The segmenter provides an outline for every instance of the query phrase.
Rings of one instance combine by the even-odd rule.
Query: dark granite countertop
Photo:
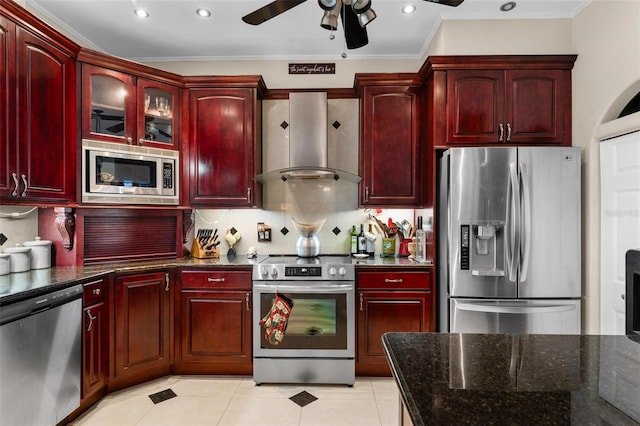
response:
[[[260,255],[256,258],[249,258],[245,255],[240,255],[233,257],[223,256],[213,259],[199,259],[188,257],[176,259],[161,259],[149,261],[129,262],[72,267],[56,267],[0,276],[0,306],[43,294],[47,292],[71,286],[78,282],[94,278],[104,274],[116,272],[122,273],[178,267],[189,268],[236,268],[250,270],[255,264],[264,260],[268,255]],[[352,259],[353,264],[357,267],[432,267],[431,263],[416,263],[406,258],[394,257],[384,258],[377,256],[372,258],[360,259]]]
[[[401,394],[402,401],[414,425],[439,424],[507,424],[511,425],[572,424],[582,425],[593,424],[638,425],[640,421],[640,336],[552,335],[448,334],[426,333],[388,333],[383,336],[385,352]]]

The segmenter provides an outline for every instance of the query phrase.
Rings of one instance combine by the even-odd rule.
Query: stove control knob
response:
[[[261,278],[262,277],[267,278],[268,276],[268,268],[265,266],[263,266],[260,271]]]
[[[328,272],[329,272],[330,277],[331,276],[336,275],[336,271],[337,272],[335,267],[330,267]]]
[[[276,267],[273,267],[271,271],[271,274],[272,278],[276,278],[278,275],[278,271]]]
[[[339,269],[339,275],[341,276],[345,276],[347,272],[346,269],[347,268],[341,267]]]

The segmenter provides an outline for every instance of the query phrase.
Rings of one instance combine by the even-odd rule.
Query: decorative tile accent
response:
[[[175,397],[177,396],[174,391],[171,390],[173,389],[168,389],[149,395],[149,397],[155,405],[161,402],[162,402]]]
[[[282,129],[287,129],[289,125],[286,121],[283,121],[280,125],[280,127],[284,128]]]
[[[303,391],[289,398],[292,401],[301,407],[303,407],[317,400],[318,398],[311,394],[306,391]]]
[[[289,230],[285,227],[283,227],[280,231],[283,235],[287,235],[289,232]]]
[[[332,232],[337,236],[341,231],[337,226],[333,228]]]
[[[335,129],[338,129],[341,125],[341,123],[337,120],[333,122],[332,125]]]

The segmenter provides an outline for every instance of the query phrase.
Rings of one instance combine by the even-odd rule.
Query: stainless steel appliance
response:
[[[179,175],[178,171],[179,157],[179,152],[175,151],[92,141],[84,139],[82,143],[82,202],[87,203],[177,205],[179,201]]]
[[[256,383],[328,383],[353,385],[355,378],[355,270],[348,255],[330,255],[307,258],[292,256],[270,256],[253,267],[253,374]],[[265,327],[259,323],[269,312],[276,294],[284,295],[293,302],[282,342],[276,345],[270,343],[265,337]]]
[[[440,163],[439,181],[439,281],[441,296],[440,330],[445,331],[445,323],[451,332],[579,334],[581,330],[581,222],[580,149],[571,147],[485,147],[481,148],[454,148],[445,152]]]
[[[55,425],[62,421],[74,410],[80,406],[81,376],[81,360],[82,284],[10,304],[3,305],[0,309],[0,369],[2,376],[0,383],[0,425]]]

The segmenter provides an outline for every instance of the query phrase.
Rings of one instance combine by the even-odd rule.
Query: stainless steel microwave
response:
[[[179,152],[159,149],[100,142],[84,139],[82,143],[82,203],[122,204],[142,204],[175,205],[179,204],[179,194],[178,190],[179,176],[178,170],[179,158]]]

